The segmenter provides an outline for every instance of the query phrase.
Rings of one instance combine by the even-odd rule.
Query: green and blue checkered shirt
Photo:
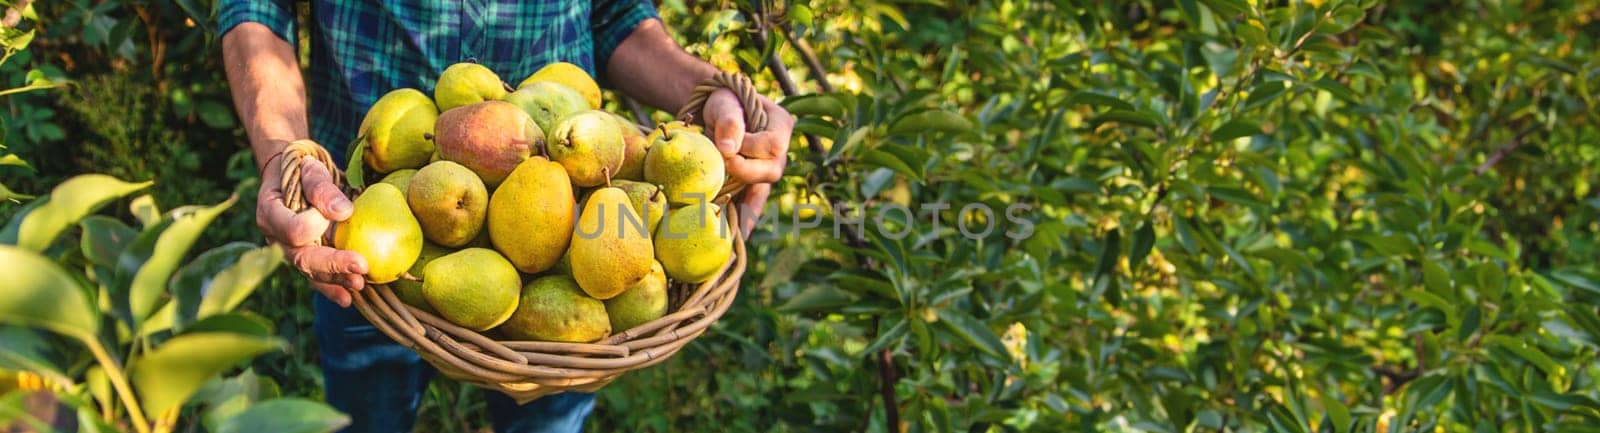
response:
[[[367,108],[389,90],[413,87],[431,95],[438,75],[449,65],[470,60],[486,66],[514,85],[548,63],[563,61],[578,65],[597,77],[613,50],[643,21],[659,16],[649,0],[600,0],[587,2],[492,0],[310,0],[310,27],[311,61],[305,78],[309,100],[308,115],[312,138],[323,145],[343,164],[347,144],[352,141]],[[245,22],[259,22],[290,43],[296,43],[294,2],[290,0],[221,0],[216,8],[220,35]]]

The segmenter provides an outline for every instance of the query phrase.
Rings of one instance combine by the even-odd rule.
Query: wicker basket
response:
[[[403,303],[387,285],[369,285],[367,290],[352,291],[353,306],[375,327],[401,345],[408,346],[447,377],[504,393],[522,403],[564,391],[593,392],[625,373],[663,362],[707,330],[734,302],[747,260],[737,207],[728,205],[744,186],[730,180],[713,201],[722,205],[734,244],[733,257],[709,281],[698,284],[675,283],[668,286],[668,314],[650,322],[615,333],[595,343],[570,343],[499,340],[478,332],[457,326],[438,316]],[[766,118],[749,79],[741,75],[727,73],[716,76],[697,87],[690,101],[680,112],[680,119],[699,111],[709,93],[720,88],[731,88],[745,106],[747,131],[765,130]],[[337,171],[327,153],[312,142],[297,142],[286,148],[283,181],[285,205],[296,211],[308,208],[300,193],[298,164],[286,163],[304,158],[315,158]]]

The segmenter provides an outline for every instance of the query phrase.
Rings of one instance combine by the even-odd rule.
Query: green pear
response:
[[[419,257],[423,242],[421,228],[408,207],[403,193],[392,184],[378,183],[369,187],[354,200],[352,215],[337,227],[334,238],[334,248],[351,251],[364,256],[368,265],[367,279],[372,283],[383,284],[395,281],[411,267]]]
[[[654,236],[654,245],[657,256],[669,277],[678,281],[690,283],[700,283],[709,280],[732,258],[733,236],[718,205],[708,203],[703,205],[678,207],[671,210]]]
[[[548,138],[547,147],[551,159],[561,164],[567,171],[574,185],[582,187],[594,187],[604,183],[618,172],[624,156],[624,144],[621,132],[609,114],[599,110],[588,110],[572,114],[560,120]]]
[[[619,295],[605,301],[606,312],[610,320],[611,329],[615,331],[624,331],[656,319],[666,314],[668,306],[667,281],[662,265],[658,262],[652,263],[650,274]]]
[[[530,274],[541,272],[553,266],[568,247],[572,234],[574,201],[573,190],[566,172],[560,165],[539,156],[535,156],[521,163],[492,194],[488,210],[487,226],[491,241],[496,249],[504,253],[519,270]]]
[[[459,163],[477,174],[489,188],[496,187],[518,164],[532,156],[534,151],[543,145],[545,138],[544,132],[529,116],[514,105],[500,101],[488,101],[460,107],[445,112],[438,117],[437,133],[433,138],[442,159]]]
[[[491,70],[485,66],[473,63],[457,63],[446,68],[438,78],[434,92],[434,98],[440,111],[447,111],[453,108],[469,105],[486,101],[499,100],[505,97],[511,89]]]
[[[370,107],[358,128],[357,136],[368,144],[361,158],[367,166],[380,173],[387,173],[399,169],[422,167],[434,151],[434,143],[425,138],[433,133],[439,111],[428,97],[420,91],[413,89],[397,89],[384,95]]]
[[[480,233],[485,221],[489,199],[486,187],[476,174],[460,164],[450,161],[441,161],[424,166],[411,178],[406,195],[407,202],[420,224],[426,239],[448,247],[461,247],[474,239]]]
[[[572,273],[580,288],[592,297],[603,300],[616,296],[648,275],[654,254],[645,221],[634,211],[626,193],[615,187],[597,189],[590,195],[574,229],[570,248]]]
[[[633,208],[647,223],[648,232],[654,233],[660,222],[667,213],[667,206],[666,197],[658,185],[627,180],[613,180],[612,186],[622,190],[626,193]]]
[[[495,327],[506,321],[517,307],[522,278],[509,261],[493,250],[480,248],[468,248],[434,259],[423,269],[423,294],[428,304],[444,318],[457,325],[477,331],[484,331]]]
[[[517,106],[527,113],[543,131],[553,131],[559,121],[568,115],[590,109],[589,104],[581,94],[569,87],[555,82],[541,81],[530,83],[507,95],[503,100]]]
[[[385,183],[393,185],[405,193],[408,188],[410,180],[418,170],[410,168],[393,171],[380,180],[380,183]]]
[[[405,303],[431,313],[438,313],[427,302],[423,294],[423,282],[419,279],[410,279],[402,278],[390,284],[391,289],[400,300]],[[424,275],[426,265],[436,259],[454,252],[454,250],[429,242],[425,242],[418,258],[408,271],[411,275],[419,278]]]
[[[677,205],[695,206],[710,202],[721,190],[725,176],[725,169],[721,154],[712,142],[702,134],[686,129],[663,129],[656,142],[650,146],[644,162],[644,177],[647,182],[660,185],[667,195],[668,202]]]
[[[571,277],[563,275],[549,275],[530,281],[522,290],[517,308],[510,318],[497,329],[515,340],[528,340],[583,343],[598,341],[610,333],[611,329],[605,306],[601,301],[585,295]]]

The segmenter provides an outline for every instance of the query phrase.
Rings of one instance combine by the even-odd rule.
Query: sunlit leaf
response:
[[[228,332],[204,332],[178,335],[132,363],[129,369],[134,387],[138,390],[145,409],[153,413],[161,413],[186,401],[193,392],[212,377],[268,351],[282,347],[282,342],[274,339]]]
[[[73,177],[54,188],[50,195],[37,199],[45,202],[25,215],[18,215],[21,219],[14,239],[0,239],[0,243],[11,243],[32,251],[41,251],[54,241],[62,231],[111,201],[150,186],[152,182],[128,183],[106,175],[91,174]]]
[[[75,279],[57,264],[34,252],[10,245],[0,245],[0,263],[6,264],[8,271],[6,290],[0,290],[0,322],[37,327],[81,339],[91,339],[97,333],[99,322],[94,308]]]

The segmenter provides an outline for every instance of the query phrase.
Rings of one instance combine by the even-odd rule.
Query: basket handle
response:
[[[689,99],[677,114],[677,119],[688,121],[701,112],[710,95],[717,90],[725,88],[734,92],[744,111],[746,132],[761,132],[767,128],[768,120],[766,110],[759,99],[761,95],[748,76],[739,73],[722,71],[703,81],[694,88]]]
[[[279,187],[283,193],[282,198],[283,203],[291,212],[299,212],[310,208],[310,204],[306,201],[301,183],[302,167],[301,162],[303,158],[310,157],[321,163],[329,170],[336,185],[341,187],[345,186],[343,176],[327,150],[313,141],[307,140],[296,140],[291,142],[281,150],[275,157],[282,157]],[[322,243],[319,238],[318,244]]]

